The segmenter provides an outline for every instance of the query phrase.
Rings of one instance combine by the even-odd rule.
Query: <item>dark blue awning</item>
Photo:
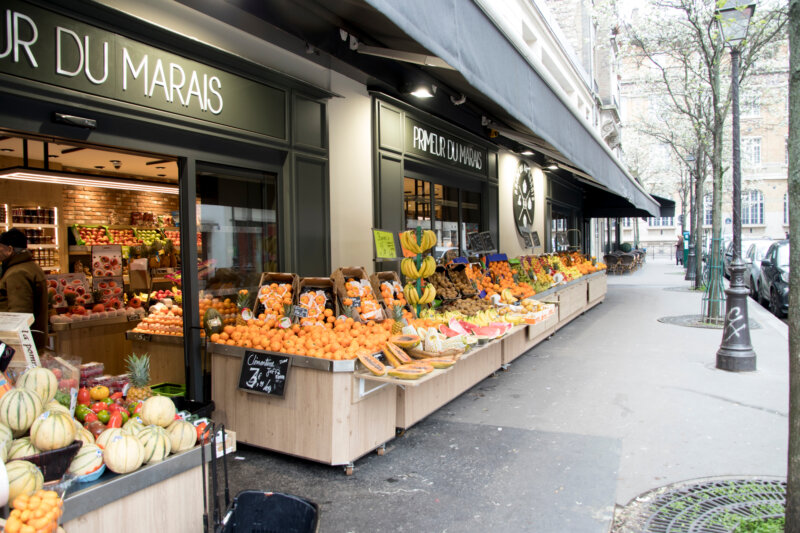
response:
[[[472,86],[501,107],[538,137],[550,144],[572,164],[587,174],[600,185],[623,199],[634,209],[656,216],[661,216],[659,203],[647,193],[618,163],[601,140],[590,132],[479,7],[473,1],[429,0],[364,0],[379,11],[409,36],[458,71]]]

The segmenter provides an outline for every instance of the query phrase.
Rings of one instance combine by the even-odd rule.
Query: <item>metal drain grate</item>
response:
[[[635,530],[647,533],[733,533],[742,521],[752,519],[778,517],[784,514],[786,483],[782,480],[752,479],[724,479],[669,487],[658,492],[650,502],[648,497],[639,498],[640,503],[634,513],[627,518],[628,526],[642,524]]]

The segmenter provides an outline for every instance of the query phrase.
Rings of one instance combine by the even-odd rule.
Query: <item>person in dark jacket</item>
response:
[[[0,261],[2,261],[2,274],[0,274],[0,312],[10,312],[31,313],[34,317],[34,322],[31,329],[38,350],[43,349],[46,345],[48,326],[48,296],[45,275],[40,266],[34,261],[31,253],[27,248],[27,237],[20,229],[12,228],[0,235]]]

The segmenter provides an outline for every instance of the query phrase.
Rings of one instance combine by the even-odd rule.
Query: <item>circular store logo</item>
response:
[[[535,197],[532,176],[530,166],[524,162],[520,162],[517,169],[513,187],[513,212],[515,223],[520,234],[524,232],[529,232],[533,225],[534,209],[534,201]]]

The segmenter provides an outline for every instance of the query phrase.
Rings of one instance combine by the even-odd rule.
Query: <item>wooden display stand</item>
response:
[[[129,331],[124,335],[130,342],[132,352],[138,354],[150,354],[150,381],[155,384],[162,383],[174,383],[180,385],[185,384],[185,366],[183,337],[139,333]]]
[[[594,307],[604,300],[607,290],[607,275],[603,272],[592,275],[587,281],[587,291],[588,308]]]
[[[579,279],[569,283],[557,291],[558,303],[558,322],[556,328],[560,329],[586,310],[587,298],[587,292],[586,283],[581,277]]]
[[[396,394],[392,386],[369,383],[354,376],[354,361],[331,361],[292,355],[292,366],[286,382],[284,398],[247,392],[238,388],[244,348],[209,343],[212,368],[212,394],[215,405],[214,420],[235,431],[237,441],[331,465],[351,465],[353,461],[384,444],[395,436],[395,424]]]
[[[125,317],[75,322],[68,324],[57,324],[51,325],[55,342],[55,351],[58,355],[78,357],[84,362],[93,361],[103,363],[106,374],[118,375],[126,372],[124,358],[134,350],[132,342],[126,338],[126,333],[138,324],[139,320],[130,321]]]
[[[461,356],[457,363],[450,368],[448,372],[441,374],[437,379],[433,379],[414,387],[397,386],[397,398],[396,427],[405,429],[410,427],[455,398],[499,369],[502,364],[502,341],[498,340],[476,348]]]
[[[556,330],[558,319],[557,311],[539,323],[516,327],[503,338],[503,353],[502,364],[506,365],[525,353],[529,350],[550,337]]]

